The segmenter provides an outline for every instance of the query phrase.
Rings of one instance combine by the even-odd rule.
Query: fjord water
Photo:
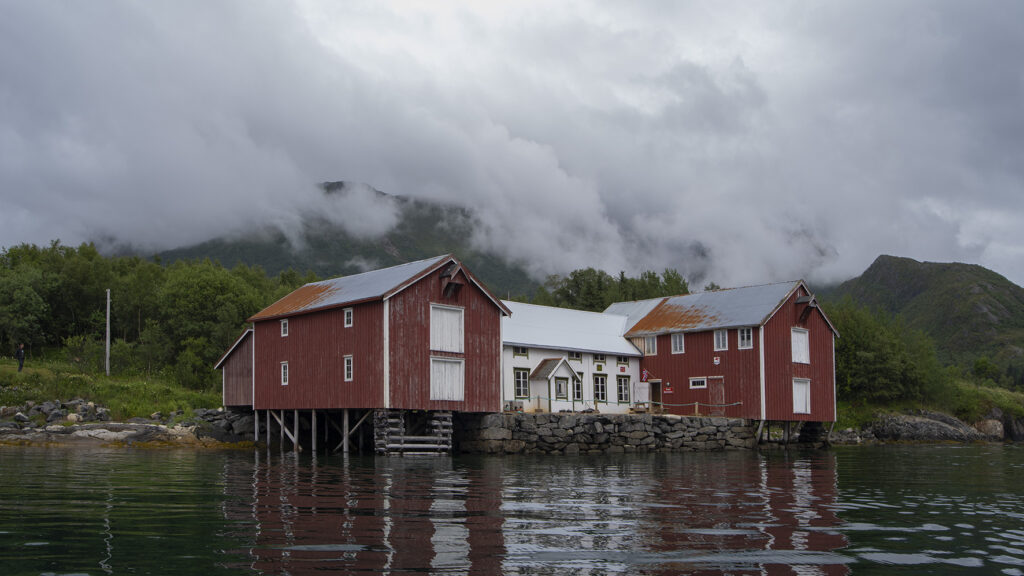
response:
[[[431,458],[315,457],[274,451],[214,452],[111,449],[0,447],[0,574],[345,574],[349,573],[554,574],[1024,574],[1024,447],[1012,445],[843,447],[827,451],[726,452],[713,453]]]

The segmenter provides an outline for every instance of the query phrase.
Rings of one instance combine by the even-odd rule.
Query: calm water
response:
[[[968,446],[841,448],[826,452],[676,454],[563,457],[458,457],[450,459],[317,458],[268,451],[237,453],[0,447],[0,574],[344,574],[348,573],[597,574],[1024,574],[1024,446]]]

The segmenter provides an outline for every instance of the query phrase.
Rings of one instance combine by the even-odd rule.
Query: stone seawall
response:
[[[547,453],[565,454],[648,451],[689,451],[752,448],[756,446],[754,426],[749,420],[711,417],[683,417],[671,415],[623,415],[557,413],[549,414],[507,413],[503,414],[459,414],[456,421],[457,451],[467,453]]]

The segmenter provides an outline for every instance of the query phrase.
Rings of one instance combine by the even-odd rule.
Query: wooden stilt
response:
[[[295,452],[299,452],[300,448],[298,440],[299,436],[299,413],[298,409],[294,409],[293,412],[294,419],[293,422],[293,433],[292,437],[294,446],[293,447]]]
[[[311,415],[311,426],[312,450],[315,455],[317,451],[317,411],[313,408]]]
[[[348,455],[349,451],[349,411],[346,407],[343,412],[343,453]]]
[[[279,410],[278,418],[280,431],[280,449],[283,450],[285,434],[285,418],[283,410]]]
[[[270,443],[271,423],[271,419],[270,410],[265,411],[266,426],[266,430],[268,449]]]
[[[790,441],[791,426],[791,422],[787,421],[784,424],[784,445],[788,445]]]
[[[259,419],[259,415],[258,411],[254,411],[255,415],[254,420],[254,442],[259,443],[259,428],[260,424]]]

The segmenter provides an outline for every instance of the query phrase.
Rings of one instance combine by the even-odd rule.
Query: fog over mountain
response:
[[[806,277],[822,283],[858,275],[879,253],[982,264],[1024,285],[1024,114],[1022,3],[1005,2],[909,1],[773,2],[359,2],[293,1],[24,2],[0,0],[0,246],[95,239],[159,250],[273,225],[287,233],[311,215],[320,215],[362,237],[382,234],[397,221],[391,205],[370,193],[355,195],[359,206],[340,203],[317,186],[326,181],[360,182],[387,193],[464,205],[474,213],[476,245],[524,264],[536,276],[593,265],[611,271],[674,268],[728,286]]]

